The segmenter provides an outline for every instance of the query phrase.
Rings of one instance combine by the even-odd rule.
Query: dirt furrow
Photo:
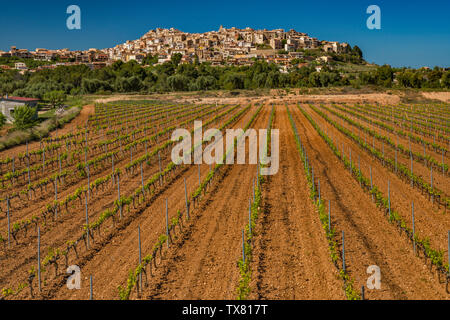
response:
[[[428,237],[432,247],[439,250],[443,250],[445,257],[447,252],[448,231],[450,228],[450,215],[444,213],[444,208],[432,203],[428,196],[421,193],[419,189],[411,187],[409,181],[402,180],[394,173],[382,165],[382,163],[370,155],[351,139],[341,133],[316,113],[308,106],[302,105],[315,120],[318,123],[332,133],[333,139],[341,151],[343,143],[346,157],[349,157],[351,149],[352,155],[352,161],[356,166],[360,160],[361,170],[364,176],[370,177],[370,166],[372,169],[373,182],[386,197],[388,196],[388,189],[390,189],[390,194],[392,206],[402,217],[406,222],[408,226],[412,228],[412,203],[414,200],[415,229],[417,233],[421,238]]]
[[[163,266],[144,293],[144,297],[151,299],[235,299],[237,295],[237,287],[240,275],[237,262],[242,253],[241,233],[248,219],[248,201],[251,196],[253,180],[256,176],[256,165],[227,165],[223,167],[220,179],[202,200],[200,208],[196,210],[193,224],[175,246],[174,250],[170,251],[168,263]],[[271,108],[265,106],[251,128],[266,128]]]
[[[337,270],[332,263],[328,248],[328,244],[317,213],[310,198],[306,178],[300,160],[292,130],[288,125],[289,120],[284,106],[275,106],[276,110],[273,127],[280,130],[280,166],[278,174],[268,177],[267,183],[263,184],[261,215],[258,219],[256,230],[253,270],[253,280],[251,287],[254,291],[249,298],[256,299],[345,299],[342,282],[338,278]]]
[[[336,229],[338,238],[342,249],[341,230],[345,232],[345,256],[346,266],[355,281],[354,288],[360,288],[365,284],[369,276],[366,271],[369,266],[375,265],[381,268],[381,290],[366,290],[366,298],[371,299],[448,299],[444,285],[439,284],[428,270],[421,259],[413,255],[410,244],[387,221],[381,212],[370,199],[370,195],[364,193],[357,182],[350,175],[308,121],[294,105],[291,109],[297,124],[301,138],[305,145],[313,167],[316,181],[320,179],[321,191],[323,199],[331,201],[331,214],[332,224]],[[312,110],[308,109],[310,115]]]
[[[148,205],[146,209],[137,216],[125,227],[118,231],[117,234],[84,263],[82,267],[83,278],[93,274],[95,285],[95,290],[96,299],[115,299],[119,298],[117,287],[126,285],[128,271],[138,265],[138,253],[137,230],[139,225],[141,229],[141,247],[144,255],[150,253],[160,234],[165,231],[165,202],[168,198],[169,220],[176,216],[178,210],[185,211],[185,199],[183,178],[186,178],[188,197],[198,185],[198,165],[191,165],[166,188]],[[88,282],[79,290],[68,290],[65,285],[57,288],[55,292],[51,293],[52,297],[60,299],[86,299],[88,295]],[[253,106],[233,127],[239,128],[244,126],[256,110]],[[205,164],[201,166],[201,179],[205,178],[210,167]],[[157,264],[161,263],[158,256]],[[162,257],[165,261],[165,253]]]

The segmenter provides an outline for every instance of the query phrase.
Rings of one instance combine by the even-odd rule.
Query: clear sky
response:
[[[434,66],[450,67],[450,0],[429,0],[425,1],[411,0],[347,0],[335,1],[319,0],[273,1],[263,0],[256,1],[236,0],[183,1],[175,0],[129,0],[125,1],[105,0],[70,0],[14,1],[0,0],[0,50],[8,51],[12,45],[33,50],[37,48],[82,50],[92,48],[100,49],[114,46],[127,40],[137,39],[149,30],[158,27],[173,27],[186,32],[204,32],[218,29],[221,24],[225,27],[230,27],[264,29],[283,28],[287,30],[292,28],[323,40],[346,42],[361,48],[367,61],[395,66],[409,66],[413,67]],[[81,8],[81,30],[68,30],[66,26],[67,7],[74,4]],[[369,30],[366,26],[366,21],[369,16],[366,12],[367,7],[374,4],[381,8],[381,30]]]

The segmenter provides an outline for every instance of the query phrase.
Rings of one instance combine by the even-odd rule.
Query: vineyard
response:
[[[450,170],[450,104],[415,105],[411,104],[386,105],[362,103],[197,104],[144,101],[121,101],[86,107],[74,121],[40,141],[32,141],[0,153],[0,299],[322,299],[351,300],[370,299],[450,299]],[[228,129],[243,129],[231,148],[223,149],[223,163],[179,164],[173,160],[172,149],[179,142],[171,139],[176,129],[183,128],[193,137],[198,133],[193,124],[202,120],[203,130],[216,129],[224,135]],[[249,141],[249,129],[267,129],[267,145],[246,145],[246,164],[225,165],[225,159],[237,156],[236,145]],[[251,148],[263,149],[267,155],[279,154],[279,171],[273,175],[262,175],[265,161],[249,162]],[[370,266],[380,269],[381,288],[369,288],[367,279],[372,275]],[[67,285],[77,267],[80,273],[81,287],[70,290]],[[189,150],[192,155],[199,148],[205,149],[209,143],[205,138]]]

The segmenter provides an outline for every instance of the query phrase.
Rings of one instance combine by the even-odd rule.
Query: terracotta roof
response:
[[[8,96],[7,98],[5,97],[2,98],[5,100],[21,101],[24,102],[32,102],[39,101],[39,99],[33,98],[20,97]]]

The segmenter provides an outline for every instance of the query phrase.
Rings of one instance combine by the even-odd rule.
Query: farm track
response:
[[[345,299],[342,283],[338,278],[338,273],[331,260],[328,249],[328,244],[317,213],[309,196],[306,177],[299,162],[300,160],[291,128],[287,125],[289,121],[284,106],[275,106],[275,115],[273,127],[280,130],[280,165],[278,173],[272,176],[266,176],[267,180],[262,186],[262,204],[255,231],[252,278],[250,299],[295,299],[299,300],[316,299]]]
[[[118,230],[113,232],[113,236],[108,236],[93,252],[89,252],[86,257],[83,257],[81,267],[85,284],[81,290],[68,290],[62,281],[49,290],[48,297],[58,299],[87,299],[89,295],[87,283],[88,275],[93,275],[94,281],[94,293],[96,299],[115,299],[119,298],[117,286],[125,284],[130,269],[134,268],[138,261],[138,251],[137,230],[140,225],[141,231],[142,249],[143,255],[150,253],[159,236],[165,229],[165,200],[168,198],[169,220],[176,216],[177,210],[184,211],[185,205],[184,187],[183,178],[186,178],[189,196],[198,185],[198,165],[191,165],[181,170],[161,192],[154,196],[150,203],[136,215],[126,221],[125,225]],[[239,128],[244,126],[256,109],[252,108],[245,113],[232,127]],[[163,250],[162,261],[157,257],[157,270],[168,260],[167,255]],[[201,165],[201,176],[202,180],[206,177],[210,165]],[[184,220],[181,228],[185,226]]]
[[[33,226],[26,238],[19,237],[19,246],[12,242],[12,248],[0,256],[0,267],[2,271],[0,278],[3,287],[7,285],[14,287],[27,278],[28,270],[35,264],[37,257],[36,242],[37,244],[37,236]],[[41,227],[41,257],[46,255],[47,249],[51,247],[57,248],[65,245],[66,241],[71,240],[75,240],[82,232],[82,228],[85,222],[85,205],[83,196],[83,201],[76,200],[75,208],[69,208],[70,214],[65,213],[65,209],[59,214],[60,218],[55,222],[49,224],[49,231],[45,227]],[[100,191],[93,194],[89,202],[89,220],[94,221],[102,211],[112,207],[112,203],[117,197],[117,185],[112,186],[109,182],[107,187],[105,187],[105,191]],[[121,195],[127,195],[133,193],[135,189],[139,187],[141,183],[140,170],[136,170],[133,176],[123,173],[120,180]],[[159,165],[157,160],[153,159],[151,166],[144,165],[144,182],[159,170]],[[170,152],[161,154],[162,169],[166,166],[170,160]],[[123,160],[115,164],[115,168],[119,168],[125,173],[124,166],[131,160],[125,156]],[[103,231],[115,230],[112,226],[112,222],[106,222],[107,226]],[[69,253],[69,262],[76,258],[74,253]],[[146,152],[143,147],[140,153],[136,153],[136,158]],[[109,174],[109,169],[107,169],[102,175]],[[17,277],[11,278],[13,274],[19,275]],[[63,266],[59,268],[59,273],[63,269]],[[53,276],[53,270],[49,272]],[[29,294],[28,288],[25,293]],[[236,111],[230,113],[233,115]],[[42,202],[38,205],[42,206]]]
[[[334,115],[323,108],[319,109],[326,114],[330,118],[344,127],[353,132],[358,134],[363,141],[365,136],[368,144],[372,145],[373,139],[370,135],[344,121],[342,124],[342,119]],[[433,168],[433,186],[441,190],[446,195],[450,195],[450,191],[449,176],[447,175],[443,176],[441,171],[437,168]],[[427,183],[430,183],[430,168],[426,167],[424,163],[413,160],[413,171],[417,176],[421,176]],[[396,142],[396,135],[377,127],[353,117],[351,117],[353,121],[357,122],[363,125],[364,127],[369,128],[390,138],[394,142]],[[399,151],[398,150],[397,155],[398,162],[404,165],[408,168],[410,168],[410,158]],[[384,149],[385,155],[395,160],[395,149],[386,143],[384,143]],[[432,155],[437,162],[441,162],[441,156],[432,151],[426,149],[426,155]],[[413,152],[423,153],[423,148],[418,147],[417,144],[411,142],[411,147]],[[381,152],[383,151],[382,142],[376,139],[375,140],[375,148]],[[408,147],[409,143],[407,139],[398,137],[398,143],[402,144],[403,146]],[[343,113],[339,110],[333,109],[340,114]]]
[[[447,252],[448,229],[450,230],[450,214],[443,214],[444,208],[432,203],[424,193],[423,195],[419,189],[411,187],[409,181],[404,180],[382,165],[382,163],[370,156],[368,152],[360,148],[358,144],[340,132],[308,106],[302,104],[302,106],[320,126],[332,133],[333,139],[339,149],[342,150],[342,143],[344,143],[344,150],[347,157],[349,156],[349,147],[352,151],[352,162],[358,166],[358,157],[360,157],[361,165],[361,170],[364,176],[370,177],[370,165],[372,168],[373,182],[387,198],[388,192],[388,180],[390,183],[390,193],[392,206],[401,216],[406,222],[408,226],[412,227],[412,215],[411,213],[412,201],[414,201],[415,223],[416,232],[423,237],[428,237],[433,248]]]
[[[48,137],[54,137],[60,135],[66,134],[70,132],[76,131],[77,126],[84,126],[89,116],[95,114],[95,105],[87,105],[82,107],[80,114],[76,117],[69,123],[65,124],[63,128],[50,132]],[[22,144],[1,152],[2,154],[2,158],[11,157],[19,153],[26,151],[26,145]],[[39,146],[39,141],[33,141],[28,144],[29,150],[39,149],[40,145]]]
[[[320,179],[322,196],[326,201],[331,199],[331,214],[332,224],[338,232],[336,236],[340,239],[340,232],[345,231],[346,266],[355,281],[354,287],[359,288],[364,285],[369,276],[366,272],[367,266],[376,265],[381,268],[381,290],[366,290],[366,298],[371,299],[449,299],[448,295],[445,291],[445,285],[440,285],[420,258],[414,257],[410,244],[387,221],[382,213],[370,199],[370,195],[363,193],[358,184],[350,175],[308,121],[294,105],[289,108],[293,114],[302,140],[308,152],[308,156],[314,169],[315,179]],[[308,107],[307,111],[311,116],[312,110]],[[339,240],[341,247],[343,242]]]
[[[237,295],[237,288],[240,276],[237,262],[242,253],[241,233],[248,219],[248,201],[251,196],[253,180],[256,176],[256,165],[225,165],[221,170],[213,185],[201,201],[199,207],[194,210],[192,221],[185,232],[169,253],[167,263],[164,263],[154,278],[150,280],[149,287],[144,290],[143,296],[148,299],[235,299]],[[270,113],[270,107],[263,107],[251,128],[266,128]]]

